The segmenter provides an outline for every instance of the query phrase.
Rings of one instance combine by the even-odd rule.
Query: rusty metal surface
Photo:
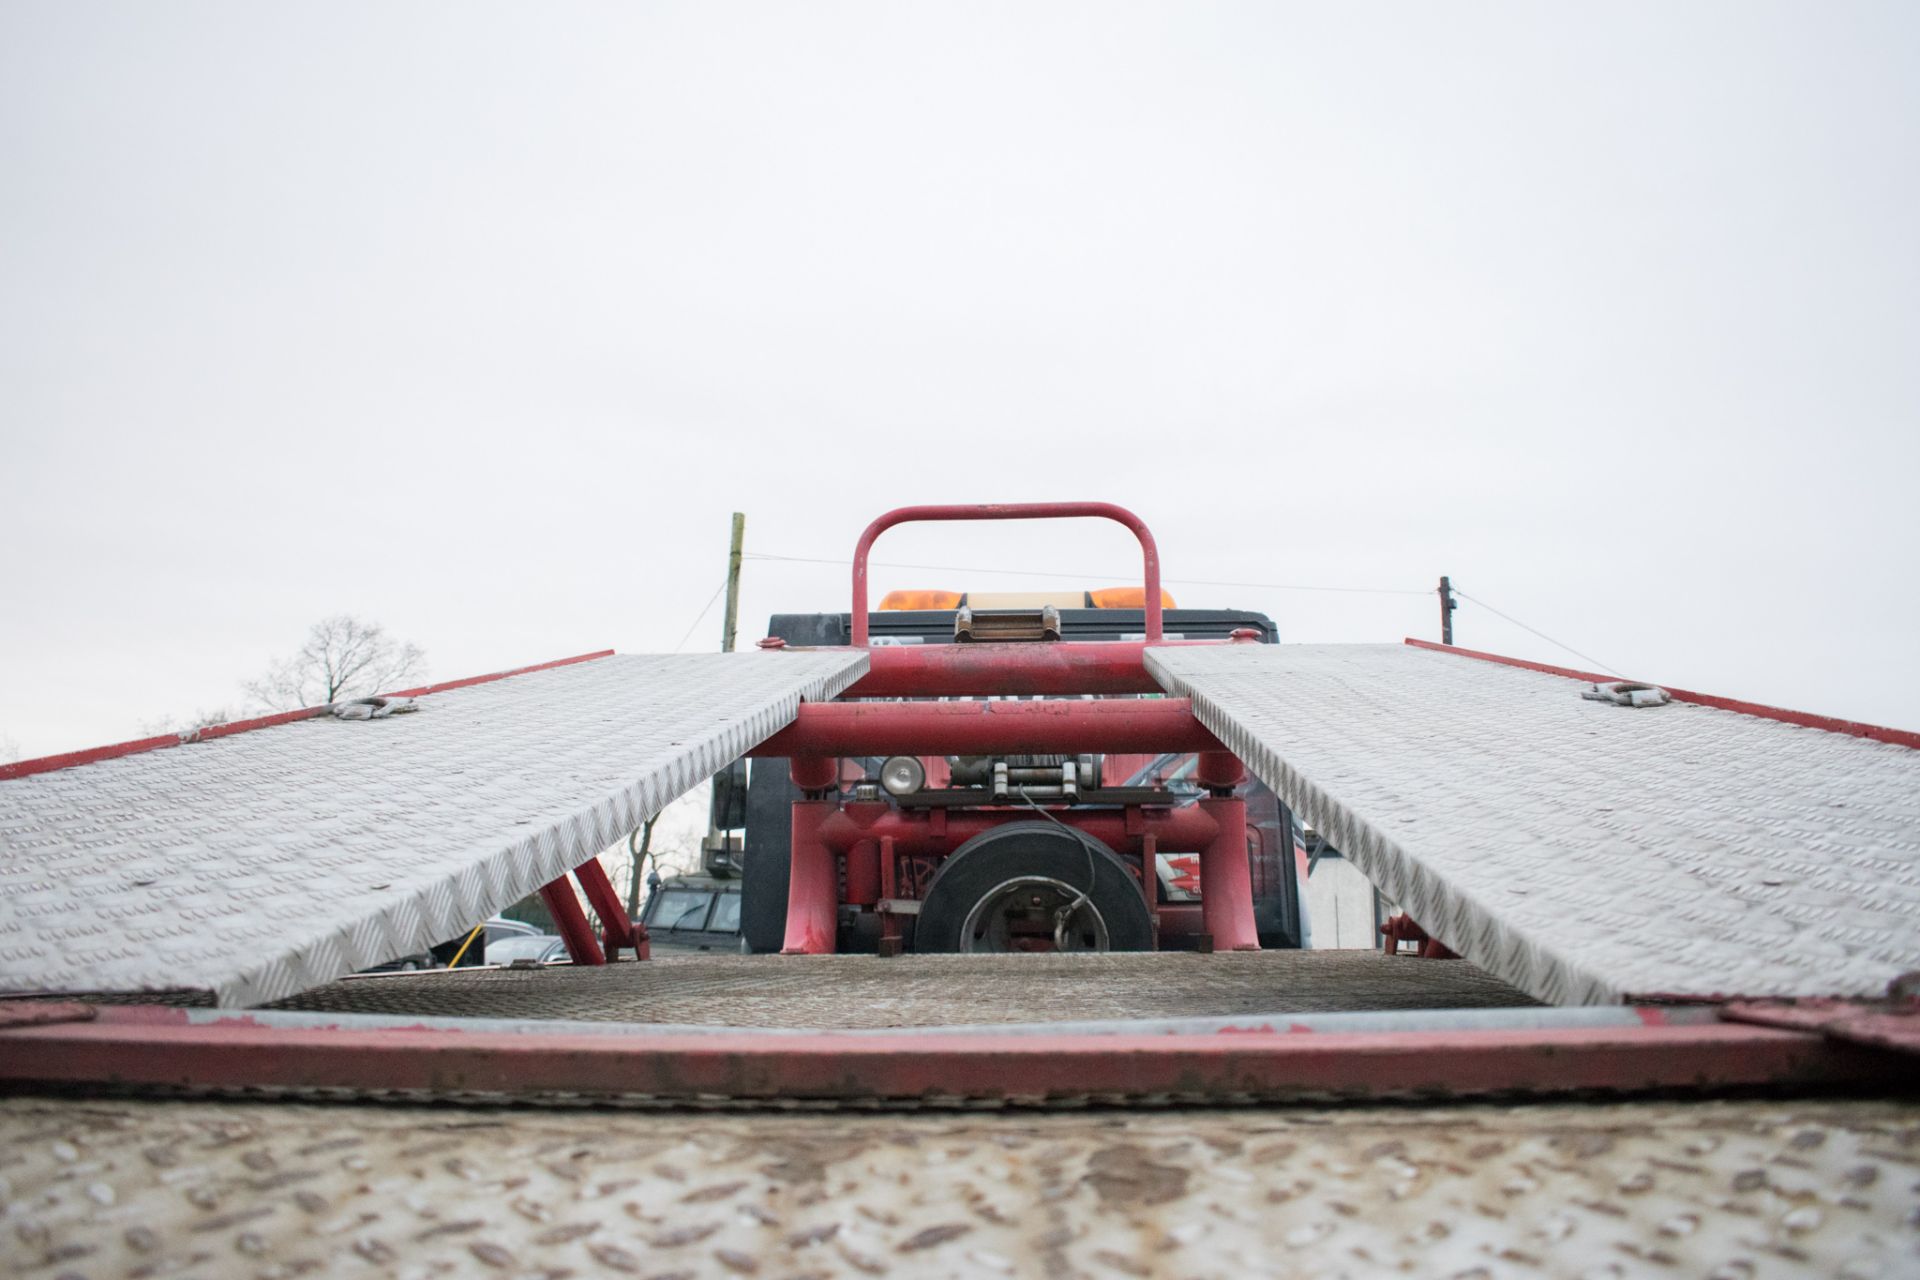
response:
[[[1920,1056],[1920,1001],[1909,998],[1896,1001],[1868,1002],[1823,1001],[1755,1003],[1734,1003],[1721,1010],[1727,1020],[1817,1033],[1861,1044]]]
[[[1756,1102],[1026,1115],[626,1113],[13,1099],[0,1101],[0,1270],[27,1277],[386,1275],[893,1276],[1309,1276],[1630,1277],[1664,1275],[1749,1280],[1813,1275],[1887,1280],[1920,1272],[1920,1107],[1882,1102]]]
[[[1558,1005],[1669,997],[1877,996],[1920,961],[1920,750],[1687,702],[1636,710],[1581,699],[1582,681],[1398,645],[1245,645],[1149,648],[1144,661],[1170,692],[1193,698],[1196,716],[1378,887],[1445,945],[1538,998]]]
[[[45,1025],[66,1022],[91,1020],[97,1016],[97,1009],[91,1005],[75,1002],[37,1001],[0,1001],[0,1030],[21,1026]]]
[[[1432,962],[1359,951],[1271,951],[1252,953],[1154,953],[862,956],[677,956],[597,968],[558,966],[526,970],[473,970],[382,976],[338,982],[278,1003],[275,1008],[341,1012],[812,1028],[879,1028],[1354,1010],[1433,1009],[1528,1006],[1531,998],[1464,962]]]
[[[1150,1106],[1609,1094],[1766,1088],[1892,1097],[1913,1091],[1911,1059],[1815,1034],[1730,1023],[1355,1033],[1288,1027],[1250,1033],[1009,1035],[978,1027],[967,1033],[734,1031],[587,1034],[410,1027],[310,1028],[263,1025],[244,1012],[198,1023],[189,1009],[105,1008],[93,1022],[14,1028],[0,1033],[0,1090],[156,1096],[275,1096],[498,1103],[741,1106],[749,1105],[1070,1107],[1090,1104]]]
[[[1662,1007],[1544,1006],[1261,1013],[1215,1016],[1087,1020],[884,1028],[775,1028],[541,1018],[527,1019],[264,1009],[237,1011],[200,1007],[99,1004],[83,1007],[109,1021],[138,1020],[156,1024],[196,1026],[240,1025],[297,1030],[336,1029],[348,1030],[427,1029],[494,1033],[710,1038],[743,1033],[766,1039],[817,1037],[858,1041],[884,1037],[935,1039],[981,1035],[1041,1037],[1084,1036],[1181,1036],[1263,1032],[1361,1034],[1414,1032],[1530,1031],[1712,1025],[1724,1020],[1716,1007],[1700,1005]]]
[[[227,1006],[263,1003],[444,941],[600,853],[674,799],[792,720],[801,700],[831,698],[867,668],[863,652],[616,655],[423,696],[414,714],[367,722],[308,719],[163,750],[0,782],[0,991],[64,992],[206,990]]]

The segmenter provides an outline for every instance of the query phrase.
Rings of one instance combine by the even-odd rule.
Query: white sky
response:
[[[422,645],[442,679],[605,647],[672,649],[723,576],[728,512],[746,510],[750,550],[840,558],[873,513],[904,502],[1102,498],[1134,507],[1156,528],[1170,577],[1428,590],[1443,571],[1468,591],[1636,677],[1916,729],[1920,537],[1920,10],[1909,4],[1396,5],[83,5],[11,1],[0,9],[0,734],[31,756],[135,735],[142,720],[219,705],[324,614],[355,611]],[[903,530],[882,541],[881,560],[1100,572],[1125,582],[1138,564],[1124,532],[1093,526]],[[1437,633],[1434,598],[1174,587],[1181,602],[1268,610],[1291,640],[1389,640]],[[744,592],[745,639],[774,611],[845,608],[844,569],[751,562]],[[1582,665],[1469,603],[1457,615],[1461,644]],[[883,571],[876,586],[1042,586],[1009,578]],[[717,642],[717,608],[688,645]]]

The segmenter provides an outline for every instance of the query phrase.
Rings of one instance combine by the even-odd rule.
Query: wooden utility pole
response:
[[[744,513],[735,512],[732,516],[731,537],[723,630],[722,652],[733,652],[735,647],[738,613],[738,600],[743,549]]]
[[[1449,646],[1453,645],[1453,633],[1452,614],[1458,607],[1448,576],[1442,575],[1439,580],[1438,593],[1440,600],[1441,628],[1442,643]]]
[[[739,589],[743,554],[744,513],[734,512],[732,516],[729,561],[721,652],[732,652],[735,648],[737,629]],[[708,832],[702,849],[703,871],[708,849],[726,846],[727,837],[719,822],[724,783],[734,764],[713,779]],[[744,760],[736,764],[741,771],[737,776],[744,786]]]

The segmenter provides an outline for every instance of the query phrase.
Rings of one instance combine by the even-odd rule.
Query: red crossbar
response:
[[[924,644],[879,646],[869,649],[869,671],[844,692],[844,699],[869,698],[1160,693],[1163,689],[1146,670],[1143,662],[1144,642],[1119,641],[1045,643]]]
[[[1193,716],[1190,700],[1183,698],[1099,701],[1057,700],[1020,702],[1004,701],[801,703],[794,723],[763,742],[748,754],[769,757],[815,756],[913,755],[1224,751],[1218,739]]]
[[[473,1092],[516,1098],[593,1095],[712,1100],[1025,1100],[1156,1095],[1195,1100],[1421,1097],[1769,1087],[1901,1091],[1912,1085],[1911,1058],[1798,1032],[1724,1024],[1588,1029],[1362,1033],[1262,1032],[1174,1035],[907,1035],[758,1034],[730,1031],[691,1035],[466,1032],[427,1027],[388,1030],[298,1029],[253,1025],[244,1013],[216,1023],[190,1023],[187,1010],[106,1008],[93,1021],[0,1029],[0,1079],[16,1085],[186,1089],[318,1089],[439,1094]]]

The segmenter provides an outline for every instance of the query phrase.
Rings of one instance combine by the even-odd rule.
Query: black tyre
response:
[[[1266,949],[1296,949],[1302,947],[1301,879],[1294,858],[1293,815],[1268,792],[1260,798],[1255,791],[1266,792],[1261,784],[1254,782],[1240,789],[1248,802],[1250,874],[1254,892],[1253,911],[1259,944]]]
[[[917,923],[914,949],[927,952],[1062,950],[1146,950],[1152,946],[1152,918],[1135,879],[1121,860],[1097,840],[1047,822],[1033,821],[1000,825],[969,840],[945,860],[928,889]]]
[[[751,776],[746,798],[746,822],[743,838],[741,930],[744,947],[752,953],[778,953],[784,944],[790,875],[791,805],[801,795],[789,776],[787,760],[769,758],[751,760]]]

